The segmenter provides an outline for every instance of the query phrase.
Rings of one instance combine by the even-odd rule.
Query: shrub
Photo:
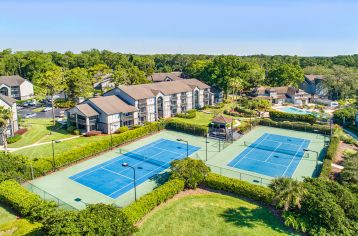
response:
[[[115,206],[103,204],[92,204],[87,206],[85,210],[78,211],[58,210],[50,212],[47,216],[44,222],[44,228],[43,228],[47,235],[124,235],[122,236],[132,235],[135,230],[135,228],[129,220],[126,214],[121,210]]]
[[[22,135],[27,132],[27,129],[25,128],[21,128],[23,129],[19,129],[14,133],[17,134]]]
[[[72,101],[59,98],[60,99],[56,99],[54,103],[55,107],[60,108],[70,108],[75,106],[75,102]]]
[[[72,131],[72,134],[75,135],[80,135],[80,130],[78,129],[76,129]]]
[[[13,180],[7,180],[0,183],[0,201],[8,205],[21,215],[27,217],[37,220],[43,218],[47,211],[48,211],[56,206],[54,202],[46,202],[42,200],[39,196],[35,194],[30,192],[15,181]]]
[[[196,110],[194,109],[192,110],[187,111],[184,113],[180,113],[176,114],[176,117],[188,119],[192,119],[196,117]]]
[[[358,170],[358,153],[348,154],[345,155],[345,159],[343,164],[344,168],[340,174],[340,181],[343,185],[348,187],[349,188],[350,188],[353,193],[358,194],[358,174],[357,176]]]
[[[0,182],[5,181],[3,180],[14,179],[20,181],[24,180],[29,178],[30,176],[29,172],[30,168],[29,162],[27,157],[21,155],[10,153],[6,154],[2,152],[1,154],[0,152]]]
[[[348,126],[353,124],[355,120],[355,114],[356,114],[358,110],[355,108],[351,107],[347,107],[345,108],[344,108],[334,111],[333,115],[333,119],[335,123],[337,123],[341,125],[348,125]]]
[[[298,121],[310,123],[312,124],[316,122],[316,118],[314,115],[308,114],[304,115],[298,114],[293,114],[279,111],[273,110],[272,110],[268,113],[270,114],[270,118],[276,120],[283,120],[294,121]]]
[[[123,209],[124,213],[128,216],[131,222],[135,223],[140,220],[153,209],[157,206],[171,198],[184,189],[185,184],[183,180],[177,179],[172,179],[155,189],[151,192],[143,196]]]
[[[55,159],[56,163],[56,167],[64,166],[71,163],[96,154],[104,151],[110,148],[109,136],[108,139],[102,139],[95,143],[91,142],[81,147],[76,148],[57,154]],[[138,128],[134,130],[130,130],[124,133],[120,134],[114,134],[112,140],[114,146],[121,145],[149,134],[164,129],[165,125],[165,122],[152,122]],[[33,167],[35,176],[40,176],[52,171],[52,156],[49,156],[33,161]]]
[[[329,134],[330,132],[330,127],[327,125],[314,124],[312,125],[302,122],[288,122],[290,121],[277,122],[267,118],[263,119],[260,119],[259,124],[265,126],[275,127],[289,129],[301,131],[310,132],[317,131],[320,133],[325,134]]]
[[[205,136],[208,132],[208,127],[202,126],[203,125],[191,124],[182,121],[174,120],[169,120],[166,125],[166,128],[171,130],[188,133],[191,134],[201,136]]]
[[[195,189],[198,185],[198,184],[202,183],[210,171],[210,168],[201,160],[197,160],[189,158],[185,158],[181,160],[174,160],[171,164],[171,169],[172,173],[171,178],[176,178],[181,179],[185,181],[185,187]]]
[[[201,108],[202,109],[220,109],[224,107],[225,105],[225,104],[221,102],[222,103],[218,103],[214,105],[206,105]]]
[[[235,107],[234,110],[239,113],[245,115],[252,116],[256,116],[256,111],[253,110],[240,107]]]
[[[7,143],[10,144],[14,143],[20,140],[21,139],[21,135],[17,134],[14,135],[14,136],[7,138]]]
[[[115,133],[118,134],[123,133],[128,131],[130,129],[126,126],[121,126],[123,127],[118,128]]]
[[[336,182],[319,179],[308,178],[304,180],[304,185],[307,191],[307,193],[301,203],[301,210],[291,210],[289,216],[296,219],[296,222],[304,222],[305,231],[306,231],[311,235],[354,235],[356,231],[358,215],[358,205],[357,198],[346,188]]]
[[[102,134],[102,132],[101,131],[97,131],[93,130],[88,132],[83,136],[89,137],[94,136],[96,136]]]
[[[208,187],[214,189],[221,190],[232,193],[236,194],[258,201],[260,201],[267,204],[271,204],[273,199],[273,191],[269,188],[252,184],[248,182],[222,176],[213,173],[209,173],[203,184]]]
[[[76,130],[76,127],[74,126],[69,126],[67,129],[67,130],[69,133],[73,133],[74,130]]]

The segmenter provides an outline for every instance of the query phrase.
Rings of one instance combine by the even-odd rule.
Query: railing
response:
[[[263,186],[267,186],[271,183],[271,179],[266,178],[255,175],[248,174],[243,172],[226,168],[218,166],[213,165],[206,163],[207,166],[210,167],[211,171],[215,173],[220,175],[245,181],[255,184]]]
[[[77,210],[76,208],[69,204],[63,201],[51,194],[34,185],[29,182],[28,182],[24,184],[24,187],[33,193],[37,194],[39,196],[44,200],[46,201],[50,201],[55,202],[58,208],[73,210]]]

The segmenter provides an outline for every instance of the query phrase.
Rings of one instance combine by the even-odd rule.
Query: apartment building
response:
[[[167,118],[191,109],[200,108],[206,105],[215,105],[214,95],[210,90],[210,86],[196,79],[186,79],[183,80],[136,85],[126,86],[120,86],[109,91],[102,96],[89,99],[66,111],[69,125],[74,126],[83,132],[87,132],[93,130],[98,130],[107,133],[115,132],[120,126],[127,126],[129,127],[146,122],[152,122],[163,118]]]
[[[4,95],[0,95],[0,106],[4,107],[9,110],[10,110],[12,114],[12,118],[9,122],[9,126],[6,132],[8,136],[13,136],[18,129],[19,128],[18,124],[18,120],[17,109],[16,100],[10,97],[8,97]],[[2,132],[1,130],[0,132]]]
[[[0,76],[0,94],[6,96],[13,98],[17,100],[24,100],[28,99],[33,98],[34,94],[33,84],[27,80],[17,75],[12,75],[14,76]]]
[[[273,104],[292,103],[300,105],[303,105],[308,103],[310,98],[310,95],[302,90],[292,87],[287,86],[285,87],[260,87],[256,88],[254,92],[254,96],[257,97],[264,98],[270,100]]]
[[[112,133],[119,129],[118,128],[122,126],[126,126],[130,127],[138,124],[138,110],[137,108],[126,103],[122,100],[116,96],[107,96],[103,97],[97,97],[86,100],[85,101],[66,111],[68,124],[75,127],[83,132],[88,132],[92,130],[98,130],[104,133]]]
[[[210,90],[210,86],[196,79],[184,79],[180,80],[154,83],[128,86],[120,86],[104,94],[104,96],[109,96],[116,95],[127,103],[137,108],[138,110],[138,120],[139,124],[155,121],[162,118],[167,118],[192,109],[200,108],[206,105],[214,105],[214,95]]]

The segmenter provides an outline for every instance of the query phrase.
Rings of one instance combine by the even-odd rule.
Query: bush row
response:
[[[307,122],[312,124],[316,122],[316,118],[314,115],[308,114],[305,115],[288,113],[274,110],[272,110],[269,112],[271,120],[272,119],[280,120],[297,121]]]
[[[19,134],[15,134],[14,136],[7,138],[7,143],[10,144],[14,143],[20,140],[21,139],[21,135]]]
[[[249,183],[249,182],[239,180],[218,175],[219,174],[210,173],[207,177],[203,184],[208,187],[214,189],[221,190],[237,194],[254,200],[260,201],[267,204],[271,204],[273,197],[273,191],[269,188]]]
[[[55,162],[55,166],[58,167],[64,166],[82,159],[107,150],[111,147],[111,143],[109,138],[107,138],[94,143],[92,142],[85,145],[81,147],[72,149],[66,152],[61,153],[56,155]],[[129,142],[147,135],[154,132],[164,129],[166,123],[162,122],[153,122],[145,125],[145,126],[119,134],[113,134],[112,142],[112,146],[117,146]],[[52,157],[46,157],[35,160],[33,163],[33,167],[35,176],[40,176],[45,174],[49,172],[53,169],[53,164]]]
[[[323,125],[315,124],[311,125],[306,123],[300,122],[291,122],[287,121],[281,122],[277,122],[267,118],[263,119],[262,118],[259,122],[259,125],[275,127],[289,129],[301,131],[310,132],[317,131],[320,133],[325,134],[329,134],[330,132],[330,127],[327,125]]]
[[[32,219],[39,220],[43,219],[44,213],[56,206],[54,202],[46,202],[42,200],[39,196],[29,191],[20,185],[20,184],[13,180],[7,180],[0,183],[0,201],[9,206],[21,215],[25,217],[29,217]]]
[[[201,110],[208,109],[220,109],[224,107],[226,105],[222,102],[220,103],[218,103],[214,105],[206,105],[201,108]]]
[[[329,179],[331,175],[331,165],[333,160],[337,153],[339,144],[340,142],[339,136],[335,135],[334,134],[332,138],[331,138],[329,146],[328,146],[326,154],[324,159],[323,162],[320,174],[319,173],[319,178]]]
[[[177,179],[172,179],[149,193],[143,196],[123,209],[124,212],[134,224],[140,220],[153,209],[160,204],[166,201],[184,189],[185,184],[183,180]]]
[[[191,124],[182,121],[174,120],[169,120],[166,124],[166,128],[170,130],[178,131],[200,136],[205,136],[208,132],[208,127],[202,126],[203,125]]]
[[[180,113],[176,114],[176,117],[188,119],[192,119],[196,117],[196,110],[194,109],[192,110],[190,110],[184,113]]]
[[[244,114],[250,116],[255,116],[257,112],[253,110],[240,107],[235,107],[234,110],[235,111],[239,113]]]

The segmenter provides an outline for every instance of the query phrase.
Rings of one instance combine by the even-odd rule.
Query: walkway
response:
[[[47,141],[49,142],[37,143],[36,143],[29,145],[17,148],[8,148],[9,153],[10,152],[14,152],[19,150],[28,148],[33,147],[39,146],[47,144],[51,144],[53,142],[51,141]],[[61,139],[57,140],[59,141],[65,141],[81,137],[82,136],[76,136],[67,138]],[[4,151],[4,146],[0,146],[0,150]]]

